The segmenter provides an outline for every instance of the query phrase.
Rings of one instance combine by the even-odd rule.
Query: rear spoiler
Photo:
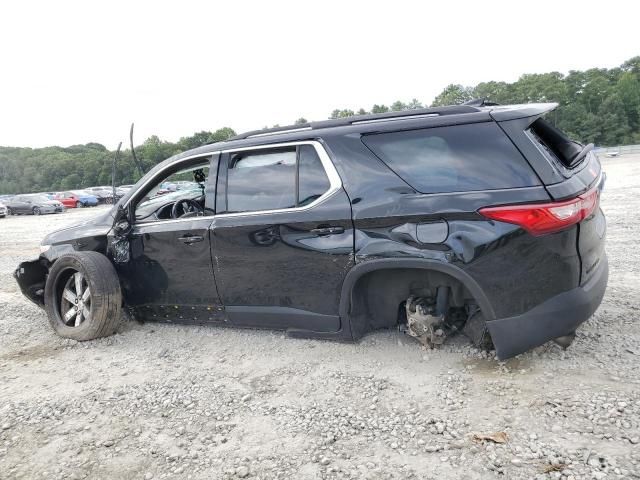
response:
[[[594,145],[593,143],[589,143],[580,150],[570,161],[569,167],[571,167],[577,164],[590,152],[594,149]]]
[[[536,118],[549,112],[557,108],[559,104],[557,103],[535,103],[531,104],[526,104],[502,106],[496,106],[488,107],[490,116],[496,121],[499,122],[529,117],[533,117],[532,122]]]

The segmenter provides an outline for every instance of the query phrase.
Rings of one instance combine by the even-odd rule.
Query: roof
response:
[[[262,137],[345,126],[376,123],[383,123],[389,121],[414,119],[484,112],[488,112],[497,121],[501,121],[543,114],[556,108],[558,103],[539,103],[508,105],[500,105],[479,99],[470,101],[462,105],[437,107],[400,111],[387,112],[378,114],[357,115],[335,119],[256,130],[245,132],[230,138],[226,142],[251,138]]]
[[[512,105],[496,105],[474,100],[473,104],[465,105],[436,107],[377,114],[360,115],[301,124],[250,131],[238,135],[227,140],[206,145],[176,155],[173,159],[189,156],[252,146],[317,138],[321,131],[323,135],[344,134],[357,132],[364,133],[395,129],[397,121],[402,124],[402,129],[413,129],[426,127],[487,121],[504,121],[533,116],[539,116],[556,108],[558,103],[543,103]]]
[[[449,106],[418,109],[401,111],[395,111],[376,114],[357,115],[321,121],[250,131],[238,135],[230,138],[229,141],[238,140],[254,137],[274,135],[284,133],[321,129],[359,124],[371,123],[406,118],[410,117],[414,118],[457,114],[472,113],[481,111],[479,108],[466,105],[460,105],[458,106]]]

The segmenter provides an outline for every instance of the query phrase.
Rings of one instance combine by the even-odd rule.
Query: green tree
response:
[[[374,104],[370,112],[374,114],[385,113],[389,111],[389,109],[386,105],[382,104],[381,105],[375,104]]]
[[[403,102],[398,100],[393,103],[390,108],[391,111],[402,111],[407,109],[407,104],[406,104]]]
[[[432,104],[433,107],[451,105],[458,105],[470,100],[473,98],[472,94],[473,90],[471,87],[467,87],[457,84],[450,84],[435,98]]]
[[[421,109],[424,108],[424,105],[418,100],[414,98],[406,105],[406,109],[411,110]]]
[[[347,117],[354,116],[355,114],[353,110],[347,109],[336,109],[330,114],[330,119],[334,119]]]

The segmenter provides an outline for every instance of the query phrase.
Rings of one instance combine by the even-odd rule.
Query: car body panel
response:
[[[202,306],[209,307],[217,311],[221,304],[215,282],[211,261],[209,227],[213,220],[209,217],[199,217],[186,221],[167,221],[135,224],[129,236],[132,257],[128,263],[116,265],[121,276],[126,303],[135,308],[158,307],[162,306],[168,308]],[[189,236],[199,236],[202,240],[189,244],[179,240]],[[158,315],[155,309],[151,315]]]
[[[213,236],[212,252],[216,274],[224,305],[247,306],[270,305],[293,308],[319,314],[337,316],[341,284],[346,273],[353,264],[353,233],[349,201],[344,191],[338,191],[321,204],[305,212],[275,213],[262,215],[234,216],[217,215],[211,227]],[[311,231],[326,224],[342,228],[342,233],[327,235],[316,234]],[[337,322],[333,321],[326,328],[335,328]]]

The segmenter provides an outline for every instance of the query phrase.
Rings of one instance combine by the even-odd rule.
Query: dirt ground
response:
[[[85,209],[48,217],[12,217],[0,220],[0,479],[26,478],[159,479],[305,479],[328,478],[375,479],[468,479],[491,478],[589,479],[640,478],[640,248],[640,156],[602,159],[608,178],[601,203],[608,219],[609,286],[602,307],[578,332],[576,341],[566,352],[551,343],[504,363],[471,347],[464,338],[454,339],[436,351],[423,351],[415,341],[395,331],[376,332],[355,345],[290,339],[278,332],[124,322],[116,336],[83,344],[56,337],[49,327],[44,313],[22,297],[11,274],[19,262],[37,255],[39,242],[47,232],[90,217],[96,209]],[[506,443],[474,440],[474,435],[507,433],[495,438]]]

